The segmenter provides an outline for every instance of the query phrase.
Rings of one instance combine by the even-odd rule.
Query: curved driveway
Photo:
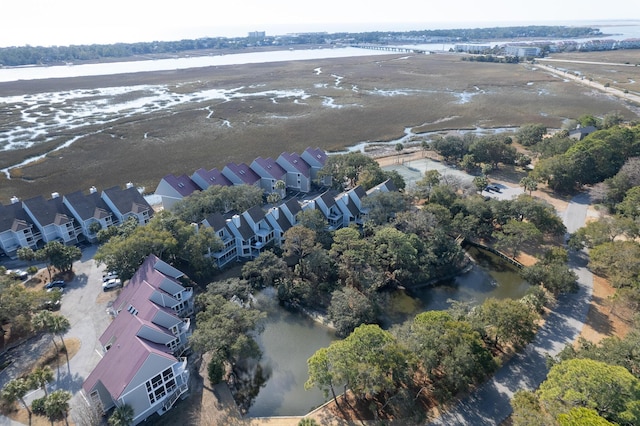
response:
[[[556,308],[547,318],[544,325],[538,332],[534,341],[527,346],[524,351],[516,355],[500,369],[492,379],[482,385],[450,410],[431,422],[432,425],[500,425],[511,413],[510,399],[517,390],[535,390],[547,376],[546,355],[556,356],[567,344],[572,343],[579,335],[584,325],[592,294],[593,276],[586,267],[588,259],[585,253],[571,251],[569,258],[569,265],[578,276],[579,289],[576,293],[560,296]],[[563,220],[570,234],[584,225],[589,204],[589,194],[580,194],[572,199],[563,215]]]
[[[97,248],[96,246],[90,246],[83,249],[82,258],[73,265],[75,276],[74,280],[68,283],[62,301],[60,313],[68,319],[71,327],[64,337],[66,339],[77,339],[81,344],[77,353],[65,364],[56,368],[54,381],[47,386],[50,391],[61,389],[71,392],[74,396],[70,403],[72,417],[77,417],[74,408],[81,408],[84,403],[80,391],[83,382],[101,358],[98,337],[106,328],[111,320],[107,312],[110,302],[115,296],[115,292],[104,294],[101,287],[101,268],[97,267],[93,257]],[[12,378],[17,376],[37,359],[50,344],[50,337],[45,335],[26,346],[16,347],[16,363],[0,374],[0,387]],[[45,395],[42,390],[33,390],[25,398],[28,404],[34,399]],[[0,426],[17,426],[21,424],[0,415]]]

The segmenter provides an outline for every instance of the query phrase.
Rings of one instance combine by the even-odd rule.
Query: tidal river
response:
[[[336,48],[285,50],[243,53],[224,55],[215,55],[148,60],[74,65],[74,64],[55,66],[29,66],[0,68],[0,82],[7,82],[23,80],[31,80],[109,75],[117,74],[175,70],[206,67],[287,61],[365,56],[388,54],[388,52],[347,47]]]

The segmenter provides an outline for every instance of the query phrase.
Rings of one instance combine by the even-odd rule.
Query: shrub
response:
[[[41,397],[43,398],[38,398],[33,400],[31,406],[31,408],[34,414],[42,416],[46,416],[46,412],[45,407],[47,397]]]
[[[224,374],[224,364],[223,360],[218,357],[214,355],[209,363],[207,368],[209,381],[213,385],[220,383],[222,381]]]

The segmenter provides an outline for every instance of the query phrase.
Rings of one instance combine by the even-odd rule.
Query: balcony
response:
[[[182,292],[181,300],[183,301],[187,301],[191,299],[192,298],[194,293],[193,288],[185,288]]]
[[[188,384],[184,384],[176,388],[174,392],[170,394],[163,404],[161,410],[159,410],[159,414],[165,413],[170,409],[180,396],[188,391]]]
[[[176,336],[178,336],[182,334],[188,335],[190,326],[190,320],[189,318],[185,318],[182,323],[178,328],[178,332]]]

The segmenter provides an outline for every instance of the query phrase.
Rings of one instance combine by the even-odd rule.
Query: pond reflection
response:
[[[336,337],[330,329],[295,311],[288,310],[278,304],[270,288],[257,295],[259,308],[269,313],[264,323],[264,331],[256,339],[263,353],[260,365],[263,373],[268,373],[269,377],[248,411],[248,415],[252,417],[294,415],[303,415],[327,400],[319,389],[304,390],[304,384],[308,377],[307,361],[318,349],[328,346]]]
[[[388,325],[397,324],[411,318],[421,312],[429,310],[443,310],[448,309],[453,301],[469,303],[476,305],[491,297],[499,299],[518,299],[524,296],[530,286],[520,275],[518,270],[506,261],[491,253],[474,247],[467,247],[466,250],[474,260],[475,264],[469,271],[450,280],[444,281],[434,286],[425,287],[409,291],[396,291],[391,297],[390,309],[388,311]]]

